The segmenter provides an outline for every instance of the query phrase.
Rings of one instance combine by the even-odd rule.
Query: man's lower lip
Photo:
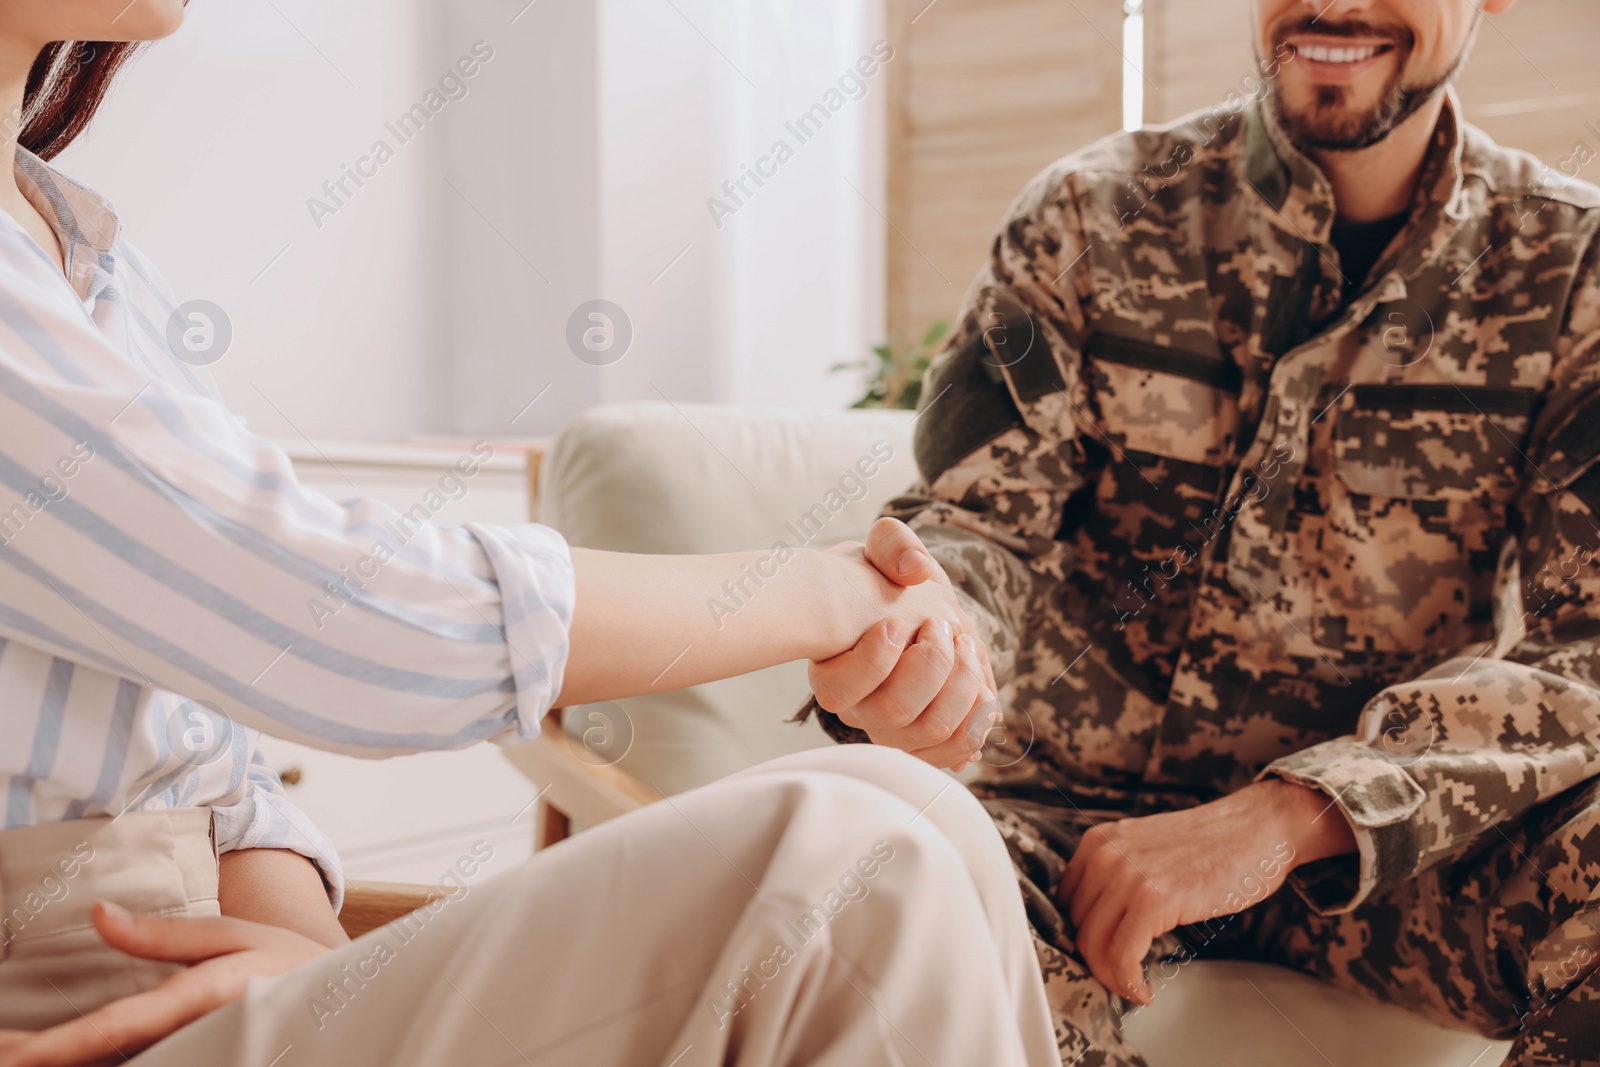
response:
[[[1393,46],[1381,50],[1369,58],[1355,62],[1328,62],[1309,59],[1297,50],[1294,51],[1293,65],[1302,69],[1312,81],[1321,84],[1348,84],[1379,63],[1387,59],[1394,51]]]

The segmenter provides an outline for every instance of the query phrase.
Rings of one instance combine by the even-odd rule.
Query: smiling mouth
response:
[[[1352,45],[1330,45],[1306,43],[1296,44],[1291,43],[1291,47],[1298,57],[1320,63],[1349,65],[1364,62],[1393,50],[1393,46],[1386,44]]]

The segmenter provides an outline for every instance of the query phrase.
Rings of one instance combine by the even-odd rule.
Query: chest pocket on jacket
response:
[[[1124,670],[1148,676],[1151,693],[1165,689],[1188,626],[1192,596],[1202,566],[1194,562],[1226,522],[1217,504],[1225,489],[1229,454],[1237,429],[1240,368],[1217,357],[1158,346],[1104,334],[1094,334],[1084,346],[1084,377],[1096,427],[1084,433],[1085,447],[1105,457],[1093,484],[1093,507],[1080,510],[1073,530],[1076,576],[1086,591],[1078,616],[1097,620],[1089,627],[1098,645],[1123,648]]]
[[[1237,425],[1242,373],[1239,367],[1219,358],[1097,332],[1085,345],[1087,379],[1101,429],[1117,447],[1137,458],[1160,457],[1197,465],[1220,466],[1226,459]]]
[[[1321,479],[1323,514],[1315,549],[1313,638],[1320,645],[1354,651],[1444,651],[1493,636],[1493,592],[1500,549],[1507,536],[1506,510],[1519,484],[1522,467],[1520,445],[1526,434],[1534,397],[1531,390],[1475,386],[1403,385],[1354,385],[1342,403],[1334,424],[1332,476]]]

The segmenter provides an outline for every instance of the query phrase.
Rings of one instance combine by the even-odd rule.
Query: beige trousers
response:
[[[850,745],[776,760],[591,830],[287,975],[253,982],[244,999],[191,1025],[134,1060],[138,1067],[419,1065],[685,1067],[700,1065],[1060,1065],[1038,965],[1008,856],[985,811],[959,783],[897,751]],[[492,872],[492,859],[475,849],[463,861]]]
[[[89,913],[96,900],[110,899],[138,912],[218,916],[218,871],[209,808],[190,808],[45,824],[0,832],[0,1029],[40,1029],[63,1022],[108,1001],[150,989],[179,969],[179,965],[134,959],[109,950],[90,924]]]

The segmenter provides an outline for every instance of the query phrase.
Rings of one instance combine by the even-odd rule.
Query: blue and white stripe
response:
[[[106,200],[19,152],[17,180],[57,233],[68,258],[66,277],[17,222],[0,212],[0,737],[0,803],[5,827],[171,806],[212,806],[221,847],[289,847],[319,862],[337,899],[343,891],[338,862],[329,843],[289,800],[256,751],[257,730],[333,751],[372,757],[532,737],[560,688],[575,593],[570,555],[561,537],[545,527],[423,526],[402,546],[387,528],[401,516],[373,500],[333,501],[300,485],[283,451],[253,434],[222,405],[210,372],[177,358],[164,337],[175,303],[154,268],[119,238],[120,225]],[[226,750],[197,768],[172,751],[168,723],[188,701],[205,701],[238,725]],[[344,574],[381,544],[393,556],[358,584]]]

